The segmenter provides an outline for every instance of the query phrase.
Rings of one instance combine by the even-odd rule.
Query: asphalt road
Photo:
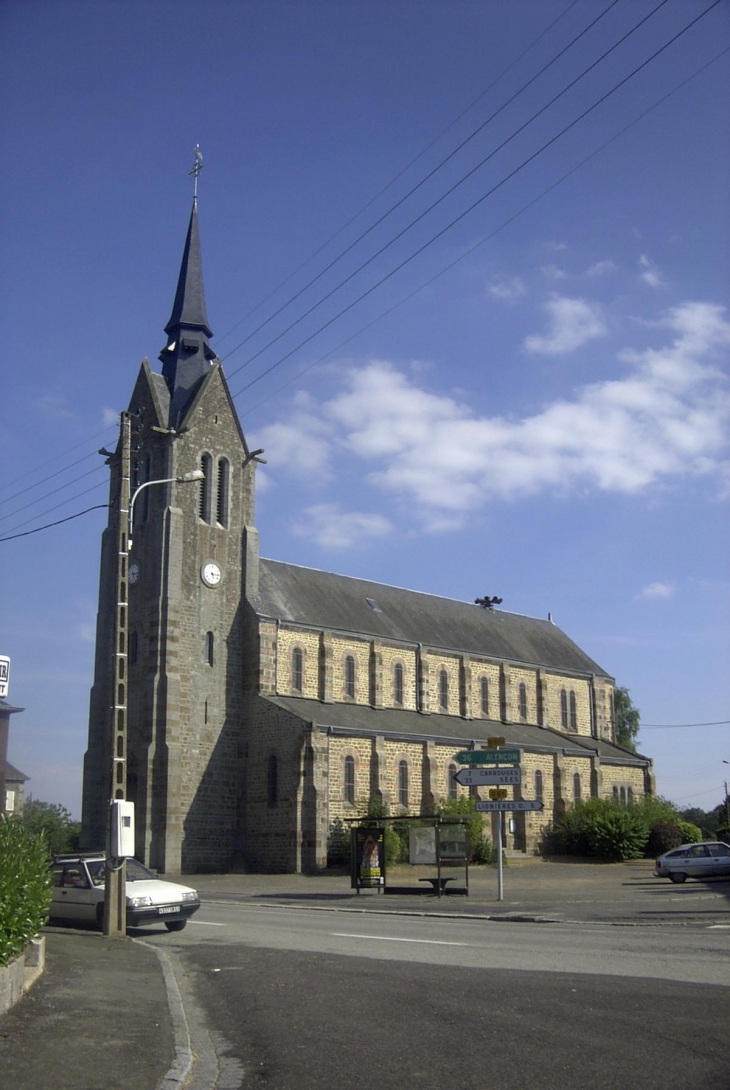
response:
[[[492,1090],[730,1090],[730,931],[726,927],[634,928],[595,924],[520,924],[482,920],[408,917],[206,903],[184,932],[174,937],[150,932],[145,938],[170,950],[198,1059],[190,1090],[226,1090],[259,1085],[275,1090],[389,1090],[397,1088]]]

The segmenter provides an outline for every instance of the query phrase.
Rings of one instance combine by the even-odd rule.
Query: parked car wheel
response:
[[[176,932],[181,931],[185,928],[187,921],[185,920],[181,920],[177,921],[166,921],[165,925],[168,931],[172,932]]]
[[[678,871],[674,871],[669,874],[670,881],[676,884],[680,884],[685,882],[687,878],[687,874],[683,872]]]

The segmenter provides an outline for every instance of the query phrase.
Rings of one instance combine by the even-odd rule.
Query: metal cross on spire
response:
[[[194,163],[188,174],[194,178],[194,199],[197,199],[197,194],[198,176],[203,168],[203,157],[198,143],[194,150]]]

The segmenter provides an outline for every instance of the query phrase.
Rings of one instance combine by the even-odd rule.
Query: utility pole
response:
[[[107,846],[105,870],[104,935],[111,937],[124,937],[126,933],[126,863],[124,858],[116,859],[111,857],[111,836],[112,802],[126,798],[127,745],[128,635],[128,545],[130,525],[129,516],[131,461],[131,413],[122,412],[120,422],[119,494],[116,509],[117,528],[116,537],[116,601],[113,629],[114,684],[110,709],[110,761],[111,777],[110,806],[107,824]]]

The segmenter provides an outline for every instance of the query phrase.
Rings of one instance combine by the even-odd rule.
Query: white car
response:
[[[103,853],[78,853],[55,856],[51,867],[52,899],[49,909],[50,919],[80,920],[97,923],[99,927],[103,926],[105,884],[105,857]],[[162,921],[169,931],[181,931],[188,920],[200,907],[200,900],[195,889],[160,879],[135,859],[127,859],[126,864],[126,927],[138,927]]]
[[[668,877],[673,883],[684,883],[688,877],[703,878],[718,876],[726,877],[730,875],[730,846],[723,842],[708,841],[682,845],[658,857],[655,862],[654,874],[659,877]]]

